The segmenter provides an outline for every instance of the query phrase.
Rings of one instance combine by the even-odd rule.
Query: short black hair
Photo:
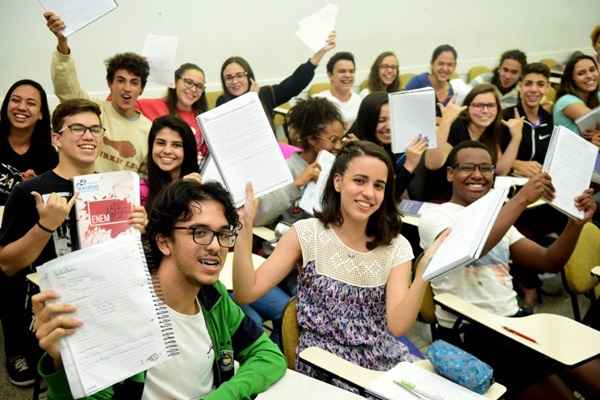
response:
[[[526,76],[525,75],[533,73],[543,75],[545,78],[549,80],[550,76],[550,70],[548,66],[543,63],[539,62],[533,62],[535,63],[530,63],[526,65],[525,66],[522,73],[522,77]]]
[[[142,89],[145,88],[150,70],[149,64],[145,57],[144,57],[132,52],[118,53],[105,61],[107,72],[106,78],[109,83],[113,82],[116,71],[120,69],[123,69],[140,78]]]
[[[201,184],[195,181],[183,180],[176,180],[162,189],[154,200],[149,215],[149,220],[146,229],[156,267],[163,256],[158,247],[156,241],[158,236],[171,237],[174,227],[178,222],[188,220],[192,217],[194,204],[209,200],[213,200],[223,205],[225,217],[229,225],[234,229],[239,228],[239,218],[230,194],[220,183],[212,182]]]
[[[499,67],[505,60],[510,59],[517,61],[521,66],[522,69],[526,66],[527,62],[527,58],[526,54],[522,51],[517,49],[506,50],[502,55],[501,54],[500,61],[498,65]]]
[[[338,61],[343,60],[352,61],[354,67],[356,65],[354,56],[351,52],[343,51],[342,52],[338,52],[333,55],[328,61],[326,67],[327,73],[329,74],[333,74],[333,72],[335,65]]]
[[[493,155],[485,144],[481,142],[477,141],[470,140],[466,140],[461,142],[457,145],[453,147],[448,156],[446,163],[447,167],[451,167],[454,168],[456,164],[457,160],[457,156],[459,152],[464,149],[471,148],[483,149],[489,154],[491,159],[493,160]]]
[[[52,130],[57,133],[63,128],[64,120],[66,117],[87,112],[97,114],[99,121],[101,117],[101,111],[97,103],[87,99],[78,98],[67,100],[59,104],[55,109],[52,115]]]

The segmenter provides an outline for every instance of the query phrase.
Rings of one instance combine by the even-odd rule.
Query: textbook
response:
[[[365,387],[366,391],[380,398],[390,400],[413,400],[417,399],[438,400],[483,400],[485,397],[453,382],[440,375],[436,374],[409,362],[402,362],[391,369],[387,371],[371,382]]]
[[[69,385],[74,398],[89,396],[136,374],[158,365],[179,353],[168,309],[162,300],[158,284],[150,275],[141,239],[128,236],[123,236],[84,249],[78,250],[50,261],[37,268],[41,290],[52,290],[60,296],[59,302],[76,306],[78,310],[71,315],[84,323],[70,335],[60,339],[60,352]]]
[[[585,214],[574,206],[574,199],[589,188],[598,155],[598,148],[583,137],[562,126],[555,126],[550,141],[542,169],[550,175],[555,189],[555,197],[549,204],[560,211],[573,218],[582,219]]]
[[[325,150],[322,150],[318,153],[316,161],[320,164],[321,170],[317,182],[312,181],[308,183],[304,189],[303,193],[298,206],[311,215],[314,215],[314,212],[320,212],[322,208],[322,199],[326,184],[332,167],[336,157],[331,153]]]
[[[586,114],[578,118],[574,121],[581,133],[588,129],[593,129],[600,130],[600,106],[595,108]]]
[[[436,125],[435,106],[436,102],[434,90],[430,87],[426,88],[388,93],[390,112],[390,121],[392,141],[392,152],[396,154],[405,152],[410,142],[418,137],[425,137],[428,141],[428,148],[433,148],[437,147]]]
[[[40,4],[45,10],[55,12],[64,21],[65,27],[62,34],[67,37],[82,29],[114,10],[118,7],[117,2],[113,0],[88,0],[84,1],[78,0],[39,0]]]
[[[461,210],[451,228],[451,232],[432,257],[423,274],[423,279],[429,281],[453,269],[467,265],[478,259],[501,209],[508,193],[508,189],[491,189],[487,194]]]
[[[139,176],[131,171],[117,171],[111,172],[74,176],[74,190],[78,195],[75,205],[75,209],[80,247],[84,248],[123,235],[140,237],[140,232],[128,223],[128,219],[134,206],[140,206],[140,189]]]
[[[242,206],[245,200],[245,187],[248,182],[252,183],[256,198],[293,183],[293,178],[281,151],[257,93],[249,92],[199,115],[197,119],[207,143],[211,157],[214,161],[218,170],[237,207]]]

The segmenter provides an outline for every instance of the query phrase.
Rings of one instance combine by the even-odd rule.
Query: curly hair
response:
[[[145,57],[144,57],[132,52],[118,53],[105,61],[106,69],[106,78],[109,83],[113,82],[115,74],[117,70],[123,69],[140,78],[142,89],[145,89],[150,68],[148,62]]]
[[[294,106],[287,114],[287,119],[289,127],[293,129],[302,145],[302,147],[306,149],[310,148],[309,139],[316,135],[329,124],[335,121],[340,122],[343,126],[343,120],[338,108],[327,99],[319,97],[314,97],[307,99],[299,99]]]

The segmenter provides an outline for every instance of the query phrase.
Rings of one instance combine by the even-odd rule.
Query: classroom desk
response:
[[[495,315],[481,308],[466,302],[458,297],[448,293],[444,293],[435,296],[433,301],[453,313],[462,316],[468,321],[481,324],[540,353],[564,366],[571,367],[577,366],[595,357],[600,354],[600,332],[569,318],[560,315],[540,313],[522,317],[504,317]],[[522,337],[503,328],[506,327],[527,337]]]
[[[268,228],[264,227],[253,227],[253,234],[269,242],[273,242],[276,240],[275,233],[274,231]]]
[[[299,354],[300,359],[307,363],[315,366],[331,373],[335,376],[347,381],[361,388],[365,388],[373,381],[385,372],[372,370],[360,366],[343,359],[332,353],[317,347],[309,347]],[[506,388],[502,385],[496,382],[490,388],[484,396],[490,399],[498,399],[506,392]],[[420,360],[415,363],[420,367],[434,373],[432,364],[427,360]]]
[[[594,267],[591,271],[591,274],[597,277],[600,277],[600,266],[598,266]]]
[[[356,400],[363,399],[363,397],[324,382],[315,379],[292,370],[287,369],[285,374],[281,380],[276,383],[263,393],[257,396],[257,400],[279,400],[283,399],[290,400],[320,399],[335,400]]]

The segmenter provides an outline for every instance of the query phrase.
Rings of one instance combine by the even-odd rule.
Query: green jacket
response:
[[[220,400],[249,399],[253,396],[264,391],[283,376],[287,366],[285,358],[277,347],[266,335],[261,328],[249,319],[231,298],[222,284],[218,281],[215,285],[202,287],[198,295],[215,354],[213,369],[215,390],[202,398],[208,400]],[[73,400],[64,369],[54,370],[49,354],[44,354],[38,365],[38,371],[48,385],[48,400]],[[143,391],[145,371],[86,398],[95,400],[104,399],[141,399]],[[237,373],[233,374],[233,358],[240,363]]]

